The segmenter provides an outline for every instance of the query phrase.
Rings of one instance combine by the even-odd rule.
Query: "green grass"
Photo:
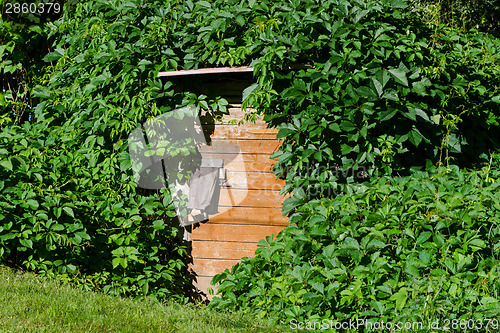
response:
[[[123,298],[92,292],[86,292],[50,279],[40,277],[30,273],[20,273],[0,266],[0,332],[126,332],[267,332],[282,332],[279,328],[265,326],[253,318],[240,314],[223,314],[208,310],[205,306],[181,305],[175,303],[164,305],[154,301]]]

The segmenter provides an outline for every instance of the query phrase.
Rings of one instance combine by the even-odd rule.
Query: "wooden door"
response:
[[[214,275],[220,273],[238,263],[242,257],[253,256],[259,240],[273,234],[275,237],[287,224],[287,218],[282,216],[281,211],[284,197],[279,195],[279,190],[284,184],[283,180],[277,180],[271,171],[275,161],[270,159],[270,155],[278,149],[280,142],[276,137],[277,129],[266,129],[266,123],[260,119],[256,123],[248,122],[241,125],[226,123],[232,120],[242,120],[244,115],[239,105],[232,105],[228,115],[224,116],[222,121],[215,124],[211,129],[212,134],[209,148],[201,152],[207,157],[224,159],[224,164],[227,171],[227,183],[231,186],[220,192],[219,203],[222,213],[210,217],[208,221],[194,226],[191,234],[193,263],[191,267],[197,276],[196,285],[200,291],[206,292],[208,288],[215,288],[209,284]]]

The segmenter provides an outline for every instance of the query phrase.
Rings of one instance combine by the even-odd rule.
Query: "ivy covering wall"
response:
[[[12,121],[17,113],[11,101],[3,103],[0,139],[0,258],[3,263],[52,275],[94,289],[123,294],[186,298],[190,284],[186,269],[187,249],[179,243],[174,209],[168,191],[148,192],[137,188],[132,176],[127,139],[129,132],[148,119],[188,104],[215,112],[225,112],[226,102],[218,96],[195,95],[189,83],[157,79],[158,71],[224,66],[253,65],[255,82],[243,92],[244,104],[264,113],[269,125],[277,127],[284,146],[273,156],[278,159],[276,174],[286,173],[287,184],[282,193],[293,192],[293,196],[285,201],[283,213],[298,213],[274,246],[269,239],[257,256],[214,280],[222,282],[222,298],[212,306],[223,308],[246,308],[282,319],[309,315],[317,310],[323,317],[376,316],[363,312],[347,312],[360,306],[361,311],[380,298],[379,313],[394,309],[387,304],[396,300],[395,310],[409,311],[415,280],[425,283],[434,269],[446,270],[447,261],[431,261],[427,255],[437,255],[446,242],[421,252],[441,231],[418,226],[411,215],[404,218],[404,225],[421,241],[412,253],[410,236],[395,257],[396,239],[376,231],[365,241],[368,231],[344,231],[343,214],[352,215],[351,225],[385,207],[387,198],[357,208],[323,212],[318,217],[312,212],[345,203],[341,200],[368,200],[361,183],[369,181],[379,187],[378,177],[404,176],[437,165],[479,168],[490,163],[499,142],[500,71],[498,38],[477,31],[461,32],[452,27],[425,24],[402,0],[183,1],[116,0],[67,3],[62,18],[33,28],[41,37],[50,39],[50,52],[42,55],[45,65],[29,89],[31,119]],[[481,264],[480,256],[499,251],[496,215],[490,221],[488,234],[467,249],[451,248],[450,260],[470,256],[471,263],[478,263],[463,292],[478,292],[474,301],[498,307],[498,282],[491,262]],[[333,288],[334,279],[329,272],[319,280],[296,276],[310,258],[302,251],[308,243],[330,249],[326,256],[350,271]],[[386,278],[372,280],[365,268],[383,259],[390,263],[402,255],[420,258],[416,269],[394,266],[386,271],[399,276],[389,289]],[[467,225],[457,222],[464,217],[452,217],[456,234],[481,224],[471,209],[463,211],[472,218]],[[292,251],[289,263],[270,264],[272,246]],[[6,78],[17,78],[23,67],[1,64]],[[304,245],[286,238],[295,231],[305,234]],[[359,287],[366,299],[344,293]],[[469,311],[465,305],[454,310],[458,318]],[[457,277],[460,270],[450,268],[447,277]],[[284,302],[272,305],[281,289]],[[429,214],[421,206],[411,214]],[[385,221],[388,213],[369,221]],[[486,289],[476,289],[484,277]],[[3,32],[12,23],[2,21]],[[373,242],[369,252],[358,253]],[[313,306],[305,310],[299,305],[307,303]],[[10,43],[3,50],[12,54]],[[237,276],[241,284],[230,284]],[[407,194],[408,201],[420,198]],[[456,183],[444,186],[452,191]],[[340,228],[346,237],[339,240]],[[438,219],[448,219],[442,211]],[[272,276],[272,284],[262,281]],[[406,212],[396,211],[394,218]],[[430,268],[419,270],[421,264]]]

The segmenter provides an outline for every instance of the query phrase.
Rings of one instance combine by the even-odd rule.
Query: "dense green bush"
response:
[[[277,103],[266,111],[266,119],[279,129],[278,137],[284,138],[283,148],[273,156],[278,158],[277,170],[288,168],[290,172],[284,192],[300,187],[318,197],[349,190],[344,184],[382,174],[409,174],[412,169],[425,166],[427,158],[434,163],[446,164],[452,162],[464,166],[471,166],[487,159],[489,147],[498,147],[498,117],[500,113],[500,69],[498,58],[500,44],[497,39],[479,33],[461,34],[452,29],[442,28],[437,32],[430,31],[411,15],[404,14],[400,7],[384,7],[380,1],[354,2],[324,2],[321,7],[301,8],[303,12],[312,11],[311,18],[292,28],[290,35],[275,37],[277,41],[292,42],[291,52],[282,52],[283,61],[299,60],[308,61],[314,68],[280,74],[276,71],[274,83],[277,91]],[[292,35],[303,35],[308,40],[302,44],[292,39]],[[290,14],[283,9],[279,16],[284,23]],[[265,62],[265,55],[257,66],[272,66]],[[258,85],[254,90],[265,89],[263,85]]]
[[[62,19],[48,24],[44,33],[54,39],[53,51],[44,56],[44,60],[53,65],[45,68],[45,74],[30,94],[41,102],[33,106],[32,121],[1,128],[0,137],[0,258],[2,263],[60,277],[70,282],[112,293],[185,298],[190,281],[187,271],[187,248],[179,243],[176,214],[167,190],[154,193],[138,189],[132,176],[126,140],[130,131],[149,117],[157,115],[176,106],[176,101],[167,102],[160,111],[154,102],[173,92],[162,92],[163,83],[153,80],[162,61],[157,32],[167,18],[157,16],[158,2],[147,6],[141,1],[126,2],[88,1],[66,6]]]
[[[299,207],[290,218],[291,223],[274,239],[261,240],[255,258],[245,258],[228,272],[216,276],[213,281],[224,281],[218,288],[224,297],[213,300],[210,306],[221,309],[243,309],[287,323],[292,319],[300,321],[328,318],[340,321],[362,319],[390,322],[429,322],[437,320],[496,318],[500,313],[499,251],[500,247],[500,195],[498,191],[500,170],[485,168],[476,172],[462,172],[455,165],[426,172],[417,172],[410,177],[382,177],[360,186],[355,194],[338,196],[333,199],[313,200]]]
[[[292,169],[284,193],[300,187],[318,193],[349,191],[343,184],[381,174],[408,174],[412,167],[423,167],[427,158],[436,163],[454,163],[470,166],[487,160],[488,148],[499,143],[497,120],[500,108],[500,66],[498,59],[500,44],[498,39],[475,31],[460,33],[456,29],[440,26],[434,30],[424,23],[408,7],[405,1],[345,1],[341,0],[280,2],[274,1],[232,1],[188,2],[176,6],[172,14],[173,21],[182,16],[183,24],[170,24],[165,27],[169,32],[161,48],[168,59],[165,68],[186,69],[225,65],[253,65],[256,82],[243,92],[244,106],[253,106],[266,114],[266,119],[280,130],[278,136],[284,140],[283,148],[273,156],[278,158],[277,170]],[[301,171],[307,163],[307,171],[300,177]],[[162,30],[158,36],[166,36]]]
[[[424,16],[424,20],[433,25],[445,24],[466,30],[476,28],[484,32],[490,33],[497,37],[500,37],[500,23],[498,19],[500,12],[500,4],[495,0],[441,0],[437,1],[431,0],[410,0],[409,2],[415,11]]]
[[[14,123],[19,123],[30,118],[30,109],[37,101],[31,96],[30,91],[36,84],[44,65],[42,60],[43,54],[48,48],[47,32],[43,29],[46,18],[34,15],[25,15],[7,14],[5,9],[1,11],[0,22],[0,127],[8,126]]]
[[[482,34],[459,34],[452,29],[431,30],[410,13],[405,2],[398,0],[363,1],[359,0],[226,1],[93,0],[67,4],[62,19],[48,24],[47,36],[55,40],[50,53],[43,55],[47,65],[37,87],[29,91],[36,103],[31,121],[2,128],[0,135],[0,254],[2,261],[41,272],[66,274],[69,280],[115,292],[134,294],[180,295],[188,280],[182,260],[187,250],[176,242],[177,229],[169,223],[175,214],[168,192],[150,193],[137,189],[131,174],[127,137],[131,130],[146,120],[181,106],[192,105],[214,111],[224,111],[226,103],[218,96],[199,96],[193,93],[193,82],[174,80],[163,82],[155,78],[158,71],[229,65],[253,65],[256,83],[244,91],[244,103],[265,111],[270,124],[277,127],[284,142],[276,168],[290,168],[284,192],[295,190],[297,194],[287,201],[283,211],[290,212],[313,196],[321,197],[326,190],[352,192],[356,187],[352,182],[383,174],[409,173],[411,167],[424,165],[426,157],[433,162],[447,164],[454,158],[461,164],[473,164],[487,157],[489,146],[498,142],[499,88],[498,40]]]
[[[261,241],[256,257],[245,259],[230,271],[214,277],[222,296],[210,304],[217,309],[244,309],[285,322],[294,319],[301,321],[325,318],[340,320],[364,318],[374,321],[430,321],[436,319],[490,318],[496,316],[499,308],[497,271],[499,206],[494,191],[497,185],[483,186],[480,173],[465,173],[452,166],[448,172],[430,175],[419,171],[435,164],[477,167],[489,160],[490,154],[499,148],[500,84],[499,39],[476,31],[461,32],[453,27],[426,25],[401,1],[293,1],[285,3],[268,1],[248,6],[248,16],[258,26],[239,35],[253,44],[251,58],[257,82],[244,92],[244,105],[252,105],[265,113],[265,119],[278,128],[284,145],[272,156],[278,158],[276,173],[286,170],[287,184],[281,193],[294,192],[293,196],[285,200],[283,213],[291,213],[291,224],[274,240]],[[415,173],[414,177],[388,178]],[[369,187],[359,183],[371,180]],[[463,186],[468,181],[474,181],[471,186]]]

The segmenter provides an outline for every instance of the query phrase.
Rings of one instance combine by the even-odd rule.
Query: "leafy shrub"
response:
[[[497,317],[500,312],[499,250],[500,246],[500,195],[498,191],[500,171],[486,168],[473,172],[463,172],[455,166],[437,168],[431,172],[418,172],[409,177],[380,177],[360,186],[356,193],[339,196],[333,199],[313,200],[299,207],[290,218],[291,223],[273,241],[271,237],[260,241],[255,258],[245,258],[232,269],[216,276],[213,281],[223,283],[218,287],[223,297],[214,299],[209,306],[220,309],[243,309],[287,323],[292,319],[300,321],[328,318],[342,321],[361,318],[376,321],[428,322],[447,319],[476,319]]]
[[[488,182],[498,178],[498,171],[464,172],[454,165],[475,167],[488,160],[490,153],[498,148],[499,84],[498,39],[476,32],[462,33],[453,28],[440,26],[432,30],[410,11],[404,1],[293,1],[289,3],[265,2],[250,8],[261,29],[255,29],[255,49],[261,52],[252,54],[257,82],[244,92],[244,105],[252,105],[264,111],[268,121],[279,129],[278,137],[284,140],[281,150],[272,156],[279,158],[275,172],[287,169],[287,183],[282,193],[294,191],[293,197],[286,199],[283,211],[290,214],[290,225],[273,240],[262,240],[254,258],[248,258],[211,281],[218,284],[221,297],[213,300],[211,306],[218,309],[243,309],[287,323],[292,318],[300,321],[325,318],[340,320],[363,318],[373,321],[430,321],[436,319],[491,318],[499,313],[498,253],[499,243],[497,184]],[[419,171],[434,164],[450,166],[430,172]],[[290,71],[286,68],[305,64],[309,66]],[[410,174],[414,177],[393,177]],[[369,185],[359,183],[369,180]]]
[[[160,29],[166,18],[157,16],[156,6],[146,6],[142,1],[120,2],[89,1],[67,6],[62,19],[47,25],[47,33],[55,40],[53,51],[44,56],[44,61],[52,63],[31,93],[41,102],[33,106],[32,121],[1,128],[0,137],[0,258],[2,263],[51,275],[88,288],[119,294],[185,298],[191,281],[187,272],[187,248],[180,244],[178,223],[169,192],[165,190],[154,192],[138,189],[132,175],[126,139],[131,130],[150,117],[170,110],[186,96],[182,93],[159,109],[155,102],[173,94],[173,89],[152,78],[156,76],[156,58],[160,57],[156,29]],[[185,104],[195,102],[186,98]]]
[[[33,15],[29,15],[7,14],[4,9],[1,14],[0,19],[0,127],[8,126],[14,123],[20,123],[30,118],[30,108],[37,102],[30,94],[30,90],[36,85],[40,72],[45,64],[42,60],[43,54],[39,51],[47,49],[47,33],[44,29],[44,19]],[[5,6],[3,1],[2,5]]]
[[[287,46],[274,48],[275,56],[272,63],[264,55],[255,66],[273,74],[273,78],[258,77],[265,83],[257,83],[247,102],[260,103],[256,95],[267,90],[277,102],[270,108],[264,103],[267,120],[279,129],[278,137],[284,140],[283,149],[272,156],[279,159],[275,170],[290,169],[284,193],[302,187],[312,197],[328,196],[351,190],[344,185],[382,174],[407,175],[413,170],[424,167],[427,159],[435,163],[447,164],[452,163],[469,167],[487,161],[489,147],[498,147],[499,84],[500,70],[497,58],[500,42],[488,35],[474,33],[460,34],[455,30],[441,27],[437,32],[429,30],[410,14],[404,13],[405,4],[394,1],[395,7],[384,6],[382,1],[323,2],[318,8],[309,4],[294,10],[305,17],[288,32],[276,32],[275,41]],[[273,71],[277,63],[290,63],[294,61],[308,61],[312,68],[288,72]],[[292,15],[283,8],[272,13],[285,26],[292,26]],[[273,83],[276,90],[268,89]]]
[[[425,17],[427,21],[433,25],[446,24],[454,26],[465,30],[469,30],[473,28],[477,28],[481,31],[490,33],[497,37],[500,37],[500,25],[497,18],[500,14],[500,4],[494,0],[442,0],[438,1],[422,0],[412,0],[408,1],[417,12]]]
[[[435,162],[447,163],[463,154],[465,161],[475,162],[487,154],[490,140],[496,141],[499,93],[498,41],[480,34],[460,35],[453,30],[431,31],[413,17],[407,15],[405,1],[343,1],[225,1],[94,0],[68,4],[62,19],[46,25],[48,37],[55,40],[52,51],[43,57],[49,65],[39,85],[29,92],[39,103],[35,105],[31,121],[17,126],[3,127],[0,136],[0,175],[3,182],[0,198],[0,244],[2,261],[40,271],[67,273],[69,279],[124,293],[156,293],[160,296],[180,293],[187,281],[183,259],[186,250],[176,242],[177,229],[169,224],[174,212],[168,192],[150,193],[137,189],[130,171],[127,136],[139,123],[180,106],[190,105],[223,112],[227,103],[218,96],[200,96],[193,93],[191,82],[159,81],[156,77],[158,71],[229,65],[252,65],[257,82],[244,91],[244,103],[266,111],[268,120],[279,128],[279,136],[284,139],[283,150],[278,153],[278,168],[291,167],[285,192],[293,190],[352,190],[342,184],[384,173],[402,173],[430,158]],[[287,211],[292,211],[303,199],[296,196],[287,202]],[[298,177],[305,164],[310,166],[311,173]],[[311,66],[300,70],[288,70],[306,62]],[[352,169],[357,175],[338,176],[332,172],[349,173]]]

